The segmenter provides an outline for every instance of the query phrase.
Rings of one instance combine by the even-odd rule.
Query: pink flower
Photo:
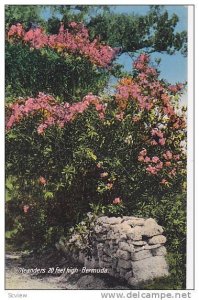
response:
[[[28,205],[24,205],[23,208],[24,213],[28,213],[30,206]]]
[[[162,101],[163,99],[163,104],[166,105],[168,104],[170,100],[170,96],[166,94],[162,94],[161,97]]]
[[[145,163],[147,163],[151,161],[150,157],[146,156],[144,160]]]
[[[165,185],[168,186],[169,184],[169,183],[166,179],[162,179],[160,183]]]
[[[37,130],[38,134],[43,134],[45,129],[48,127],[47,124],[43,124],[39,125],[39,126]]]
[[[144,161],[144,157],[140,155],[138,157],[138,161],[140,161],[140,162]]]
[[[159,138],[159,144],[163,146],[164,144],[165,146],[165,138],[161,138],[160,140]]]
[[[121,201],[120,197],[116,197],[113,201],[113,204],[117,204],[116,205],[121,203],[122,199]]]
[[[102,166],[102,164],[101,163],[97,163],[96,167],[97,165],[97,168],[101,168]]]
[[[132,121],[136,123],[137,122],[141,119],[140,118],[139,116],[134,116],[133,118],[132,116]]]
[[[168,150],[169,151],[165,151],[167,152],[163,154],[163,157],[167,160],[171,160],[173,155],[172,156],[172,152]]]
[[[59,103],[51,96],[43,93],[39,93],[39,95],[35,98],[22,99],[22,104],[17,103],[19,102],[14,103],[8,107],[12,110],[12,114],[6,122],[6,127],[8,131],[11,127],[17,123],[24,117],[32,116],[38,114],[42,114],[43,122],[38,126],[37,130],[38,134],[43,134],[47,128],[53,125],[57,125],[61,128],[63,128],[65,124],[74,120],[77,116],[77,114],[82,113],[91,105],[94,105],[100,119],[104,119],[105,106],[102,104],[102,100],[97,96],[90,94],[84,97],[82,101],[71,104],[67,103]]]
[[[163,162],[160,161],[156,166],[156,168],[158,171],[163,168]]]
[[[177,84],[175,85],[170,85],[168,88],[171,92],[175,94],[176,93],[182,89],[183,88],[183,84]]]
[[[77,23],[73,21],[69,23],[70,29],[64,29],[63,23],[61,23],[60,29],[58,34],[54,34],[50,35],[45,33],[42,28],[31,29],[26,32],[21,24],[13,25],[9,28],[8,35],[9,40],[15,36],[19,39],[29,44],[30,48],[34,48],[39,49],[44,47],[48,47],[53,49],[59,53],[78,53],[86,57],[94,64],[100,67],[108,68],[110,64],[117,55],[117,51],[109,46],[108,45],[100,44],[98,38],[90,42],[88,30],[82,23]]]
[[[152,162],[154,163],[158,163],[160,161],[159,157],[155,156],[153,157],[152,158]]]
[[[174,155],[173,158],[175,160],[179,160],[180,159],[180,155],[178,154],[176,155]]]
[[[70,26],[73,28],[77,27],[77,23],[73,21],[69,23],[69,27]]]
[[[139,153],[139,155],[144,156],[146,156],[147,152],[147,151],[144,147],[143,150],[142,149]]]
[[[44,177],[40,176],[39,179],[39,183],[43,185],[46,185],[47,181]]]
[[[151,143],[151,145],[158,145],[158,143],[154,140],[152,140]]]
[[[148,63],[150,59],[148,54],[144,53],[140,54],[140,55],[137,60],[139,60],[139,61],[144,63]]]
[[[159,138],[163,138],[163,133],[159,130],[156,128],[152,129],[151,132],[152,136],[158,136]]]
[[[151,166],[150,164],[146,169],[146,171],[154,175],[157,174],[157,169],[156,168]]]
[[[176,168],[173,168],[169,173],[169,175],[174,176],[176,176]]]
[[[124,117],[124,113],[122,112],[117,114],[116,113],[115,117],[118,121],[122,121]]]
[[[165,162],[165,166],[170,167],[171,166],[171,162],[170,161],[166,161],[168,162]]]
[[[110,190],[113,186],[113,183],[107,183],[107,186]]]
[[[146,102],[145,107],[148,111],[153,107],[153,103],[147,103]]]
[[[100,112],[99,114],[99,118],[102,120],[104,120],[105,116],[104,113]]]

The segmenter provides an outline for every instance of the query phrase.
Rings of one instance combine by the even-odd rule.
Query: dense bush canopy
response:
[[[177,83],[173,85],[159,79],[159,71],[152,63],[149,55],[143,52],[133,63],[131,73],[119,79],[114,93],[108,94],[104,90],[111,75],[116,75],[118,70],[113,61],[120,52],[96,38],[92,39],[93,30],[99,30],[96,16],[95,24],[90,21],[88,30],[86,26],[73,20],[68,23],[61,23],[58,33],[47,33],[41,26],[27,29],[19,23],[11,25],[8,29],[6,40],[6,159],[7,187],[9,194],[7,205],[7,237],[15,236],[18,243],[23,243],[25,247],[41,248],[54,242],[62,235],[67,233],[70,226],[76,224],[91,208],[102,213],[105,206],[110,214],[125,213],[131,215],[154,216],[170,237],[170,250],[175,252],[182,270],[185,249],[186,165],[186,108],[179,107],[179,100],[185,88],[185,84]],[[125,38],[130,42],[130,36]],[[177,21],[173,20],[173,27]]]

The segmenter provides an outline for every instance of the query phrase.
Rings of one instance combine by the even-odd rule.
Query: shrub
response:
[[[16,77],[16,96],[22,91],[23,97],[7,105],[6,161],[7,175],[15,182],[16,196],[10,203],[14,203],[18,208],[14,215],[9,220],[9,232],[16,226],[15,219],[19,222],[18,239],[20,235],[28,247],[32,246],[42,248],[53,242],[68,231],[69,227],[79,222],[90,209],[91,202],[93,208],[110,215],[117,215],[122,213],[154,217],[163,226],[168,237],[168,249],[176,255],[175,263],[182,266],[177,276],[184,280],[183,270],[185,247],[185,237],[186,149],[186,108],[179,108],[178,102],[184,87],[182,84],[170,85],[159,78],[159,72],[151,65],[149,56],[142,53],[134,63],[132,73],[119,81],[114,95],[98,94],[106,80],[106,73],[110,74],[107,59],[99,66],[98,56],[88,55],[87,48],[83,53],[79,48],[73,51],[64,42],[57,46],[58,35],[53,36],[53,46],[48,44],[50,38],[40,29],[37,36],[32,30],[28,42],[25,37],[30,33],[18,25],[12,28],[8,43],[8,54],[13,58],[14,49],[19,49],[16,57],[25,59],[26,66],[22,73],[25,74],[33,58],[37,65],[34,77],[37,81],[30,81],[30,88],[27,81],[21,79],[17,68],[8,68],[8,81],[11,93],[15,88],[14,78]],[[65,78],[58,79],[64,71],[57,70],[56,79],[48,79],[51,61],[53,60],[52,75],[59,64],[70,69]],[[46,69],[41,66],[42,77],[47,78],[42,94],[39,90],[44,81],[38,76],[40,60],[47,62]],[[87,36],[88,48],[93,45],[95,51],[110,49],[97,43],[91,44]],[[87,82],[97,94],[88,93]],[[65,83],[71,81],[70,74],[75,78],[74,84]],[[75,30],[85,30],[75,23]],[[80,72],[77,80],[76,72]],[[173,267],[172,272],[178,272]],[[30,91],[31,97],[26,95]],[[122,200],[122,205],[117,205]],[[101,72],[101,68],[107,69]]]

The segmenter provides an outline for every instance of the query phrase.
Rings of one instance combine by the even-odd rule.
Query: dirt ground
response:
[[[43,276],[39,276],[28,274],[22,274],[19,270],[19,268],[23,266],[23,260],[20,254],[16,253],[18,254],[7,254],[6,257],[6,265],[5,274],[6,272],[5,287],[7,289],[21,289],[19,290],[26,289],[66,289],[66,288],[65,284],[61,283],[60,280],[60,276]]]
[[[64,289],[64,290],[75,289],[130,289],[124,284],[106,275],[81,274],[81,272],[70,274],[63,273],[55,274],[56,273],[48,274],[48,271],[54,269],[62,270],[67,267],[77,269],[80,267],[78,266],[71,265],[71,261],[68,261],[67,259],[60,256],[56,253],[52,253],[39,256],[27,255],[24,256],[22,253],[16,252],[14,253],[7,253],[5,259],[5,288],[10,290],[14,289],[21,290],[25,290],[32,289],[30,290],[57,289],[57,290]],[[27,272],[28,270],[33,269],[35,270],[37,268],[41,269],[45,267],[46,271],[45,274],[35,274]],[[22,270],[26,270],[23,274]]]

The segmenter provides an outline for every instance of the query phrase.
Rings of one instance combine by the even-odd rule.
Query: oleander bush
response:
[[[6,204],[7,223],[6,221],[7,238],[24,248],[43,249],[56,242],[60,236],[67,234],[70,227],[78,223],[89,210],[90,206],[102,213],[113,215],[124,214],[153,217],[164,227],[168,240],[168,249],[178,257],[173,265],[179,266],[172,269],[183,285],[185,271],[186,219],[186,108],[179,107],[179,99],[185,87],[184,84],[171,85],[165,81],[159,79],[159,71],[152,65],[149,55],[142,53],[134,62],[131,73],[120,79],[113,94],[103,92],[110,76],[114,73],[112,65],[117,54],[116,50],[96,40],[90,40],[88,31],[82,23],[71,22],[66,30],[62,24],[57,34],[48,34],[41,28],[25,30],[21,24],[12,25],[7,33],[6,50],[6,94],[8,101],[6,105],[6,167],[8,198]]]

